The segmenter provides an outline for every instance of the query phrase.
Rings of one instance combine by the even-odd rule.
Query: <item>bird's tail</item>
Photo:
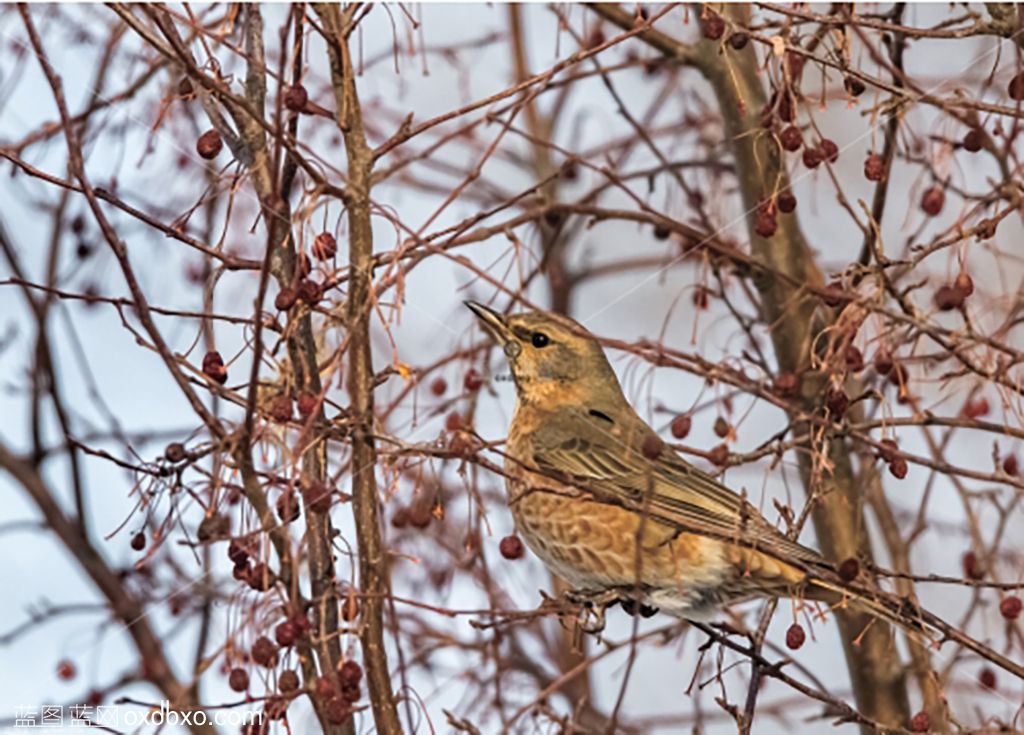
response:
[[[942,634],[926,620],[931,616],[907,599],[879,590],[869,590],[856,586],[844,586],[819,578],[812,578],[804,592],[804,598],[814,600],[827,604],[834,610],[848,607],[886,621],[912,634],[926,637],[930,642],[940,638]]]

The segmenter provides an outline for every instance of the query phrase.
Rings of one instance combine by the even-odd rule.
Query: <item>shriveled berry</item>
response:
[[[797,199],[790,191],[781,192],[777,197],[776,202],[777,207],[780,212],[788,214],[793,212],[797,205]]]
[[[1016,454],[1010,454],[1003,459],[1002,468],[1005,473],[1010,476],[1017,476],[1019,472],[1019,466],[1018,459]]]
[[[172,442],[165,447],[164,456],[169,462],[176,463],[183,461],[188,456],[184,445],[178,442]]]
[[[324,513],[330,510],[332,498],[331,488],[321,481],[315,479],[313,480],[305,481],[300,485],[303,498],[307,508],[317,512]]]
[[[844,390],[837,387],[829,388],[826,398],[826,405],[831,416],[835,419],[841,419],[845,414],[849,406],[850,401]]]
[[[972,153],[980,151],[983,146],[984,139],[984,135],[983,131],[977,128],[972,128],[963,136],[962,145],[965,150]]]
[[[202,364],[202,372],[208,377],[220,384],[226,383],[228,375],[227,369],[219,352],[215,351],[210,351],[205,354]]]
[[[910,724],[910,728],[911,732],[922,733],[930,731],[930,717],[926,711],[919,711],[912,717]]]
[[[206,160],[210,160],[216,157],[222,149],[223,145],[220,134],[214,129],[210,129],[201,135],[198,139],[196,145],[196,149],[199,156]]]
[[[791,79],[797,79],[801,74],[806,62],[806,57],[794,51],[787,51],[785,57],[785,66]]]
[[[309,276],[312,271],[312,262],[308,254],[301,250],[296,256],[295,265],[295,272],[298,278],[305,278]]]
[[[888,468],[890,473],[891,474],[898,479],[904,479],[908,473],[908,463],[903,457],[897,457],[890,463]]]
[[[328,700],[325,705],[325,709],[326,717],[331,724],[340,725],[348,721],[352,714],[352,710],[349,703],[343,697],[335,697]]]
[[[463,430],[465,423],[463,417],[457,412],[453,411],[447,415],[445,422],[445,427],[447,431],[452,432]]]
[[[894,440],[886,438],[880,441],[880,446],[879,455],[884,462],[889,463],[898,457],[898,444]]]
[[[999,607],[1000,613],[1006,620],[1016,620],[1020,615],[1024,604],[1018,596],[1010,595],[1002,599]]]
[[[852,582],[859,576],[860,570],[860,565],[858,559],[851,557],[846,559],[839,565],[838,570],[839,577],[846,583]]]
[[[658,436],[654,434],[650,434],[645,437],[641,447],[641,453],[648,459],[653,460],[658,458],[662,453],[664,446],[663,440]]]
[[[964,416],[971,419],[975,419],[987,415],[990,410],[990,405],[986,397],[981,396],[976,398],[971,399],[966,402],[961,411]]]
[[[75,678],[76,674],[76,666],[69,660],[65,659],[58,662],[57,669],[57,677],[63,681],[69,681]]]
[[[708,458],[712,463],[718,466],[724,466],[728,464],[729,454],[727,444],[723,443],[716,446],[711,450],[709,451]]]
[[[844,86],[847,92],[853,97],[859,97],[866,89],[865,85],[861,80],[854,77],[846,77],[844,81]]]
[[[433,380],[430,385],[430,392],[435,396],[443,396],[447,389],[447,384],[444,378],[438,377]]]
[[[715,12],[706,9],[701,19],[701,29],[704,37],[710,40],[716,40],[721,39],[724,34],[726,28],[726,24],[723,18]]]
[[[823,288],[821,296],[823,302],[829,307],[834,308],[841,306],[849,300],[845,292],[842,282],[838,281],[834,281]]]
[[[350,586],[345,592],[344,599],[341,605],[340,611],[342,619],[347,622],[353,622],[359,617],[360,611],[360,605],[356,590]]]
[[[146,537],[145,533],[140,531],[133,535],[130,542],[131,548],[136,551],[142,551],[146,546]]]
[[[356,682],[355,684],[342,684],[341,691],[341,698],[350,704],[353,704],[361,698],[361,686]]]
[[[300,112],[304,110],[308,101],[308,92],[302,84],[289,85],[285,90],[283,97],[283,101],[286,108],[295,112]]]
[[[943,190],[937,186],[932,186],[925,191],[922,196],[920,205],[922,210],[929,216],[936,216],[943,210],[945,196]]]
[[[823,159],[830,163],[834,163],[837,161],[839,154],[839,149],[836,143],[830,139],[824,137],[819,144],[819,146]]]
[[[891,354],[884,348],[877,350],[874,359],[874,369],[879,375],[888,376],[894,370],[894,362]]]
[[[267,698],[264,702],[264,712],[266,717],[270,720],[282,720],[286,715],[289,704],[289,700],[284,697],[274,695]]]
[[[948,311],[959,308],[964,304],[965,294],[954,286],[949,284],[945,284],[936,289],[934,296],[934,301],[937,308],[942,311]]]
[[[866,157],[864,165],[864,177],[870,181],[879,182],[883,180],[885,176],[885,167],[883,159],[879,154],[872,152]]]
[[[682,414],[674,418],[671,423],[670,430],[673,437],[680,440],[685,438],[690,432],[692,425],[692,419],[690,415],[686,414]]]
[[[985,568],[984,564],[973,550],[969,550],[962,555],[962,567],[965,578],[976,581],[984,578],[985,574]]]
[[[794,623],[787,629],[786,636],[786,644],[789,649],[796,650],[802,647],[806,640],[806,633],[800,624]]]
[[[777,230],[777,219],[774,212],[763,209],[760,209],[755,218],[754,230],[760,236],[764,238],[769,238],[773,236]]]
[[[299,690],[300,682],[297,672],[289,669],[282,672],[278,679],[278,687],[281,692],[286,694]]]
[[[726,438],[730,432],[730,426],[728,421],[724,417],[720,416],[716,418],[713,427],[714,433],[721,438]]]
[[[290,396],[283,394],[279,394],[272,399],[269,408],[269,414],[272,419],[279,423],[286,423],[293,418],[293,403]]]
[[[315,690],[316,696],[324,700],[327,700],[337,696],[338,693],[337,688],[333,680],[330,676],[323,675],[318,677],[315,683]]]
[[[802,157],[803,164],[810,169],[816,168],[821,164],[824,159],[824,157],[818,148],[805,147]]]
[[[993,238],[996,233],[998,221],[990,218],[987,218],[980,221],[976,228],[976,236],[978,240],[985,240]]]
[[[248,551],[235,540],[231,540],[228,545],[227,554],[232,563],[236,566],[247,563],[249,556]]]
[[[852,344],[847,346],[844,356],[846,368],[849,372],[857,373],[864,369],[865,364],[863,354],[859,348]]]
[[[332,233],[324,231],[317,235],[311,247],[312,256],[321,261],[329,260],[334,257],[337,251],[337,244],[336,239]]]
[[[671,229],[665,225],[659,224],[654,226],[653,231],[653,235],[656,240],[665,240],[669,238],[671,234]]]
[[[502,556],[508,560],[517,560],[522,558],[525,553],[525,545],[518,535],[513,534],[503,537],[499,544],[499,550]]]
[[[251,650],[251,657],[254,662],[264,667],[271,668],[277,664],[277,646],[270,639],[265,636],[260,636],[254,643]]]
[[[363,676],[363,670],[360,664],[354,660],[348,659],[338,668],[339,678],[343,685],[359,684]]]
[[[707,287],[699,286],[694,291],[692,299],[695,308],[703,310],[708,309],[710,301],[710,291]]]
[[[191,81],[187,76],[180,79],[177,86],[177,92],[178,96],[187,98],[193,94],[194,89]]]
[[[311,391],[301,391],[298,396],[296,402],[300,416],[304,419],[308,419],[318,411],[320,404],[319,396]]]
[[[1010,81],[1007,88],[1007,92],[1010,98],[1017,101],[1024,100],[1024,71],[1014,76]]]
[[[995,671],[991,668],[986,666],[979,671],[978,678],[979,683],[984,689],[995,690],[997,683]]]
[[[321,300],[323,296],[323,288],[319,283],[308,278],[303,278],[298,285],[298,295],[304,302],[310,306],[316,306]]]
[[[291,308],[297,301],[299,295],[297,289],[289,286],[281,289],[275,298],[275,308],[281,311],[285,311]]]
[[[798,393],[801,383],[799,376],[794,373],[788,371],[776,375],[773,380],[773,386],[776,393],[783,397],[792,397]]]
[[[229,686],[235,692],[243,693],[248,690],[250,680],[248,672],[242,668],[235,668],[230,671],[228,680]]]
[[[256,591],[265,592],[269,590],[274,584],[276,580],[276,576],[270,568],[263,562],[257,562],[250,570],[246,581],[250,588]]]
[[[410,513],[407,507],[400,507],[392,514],[391,521],[392,528],[401,529],[410,524]]]
[[[603,30],[599,27],[593,29],[587,37],[585,42],[586,48],[591,49],[599,47],[606,42],[606,37]]]
[[[729,45],[735,50],[741,50],[749,44],[750,36],[746,33],[739,32],[731,34],[728,40]]]
[[[965,272],[960,272],[957,276],[953,284],[955,288],[962,292],[965,297],[972,295],[974,291],[974,285],[973,280],[969,274]]]
[[[799,128],[793,124],[783,129],[779,136],[780,142],[783,149],[790,152],[794,152],[800,149],[803,145],[803,137]]]

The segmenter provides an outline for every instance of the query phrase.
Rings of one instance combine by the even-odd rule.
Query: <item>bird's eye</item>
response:
[[[536,348],[542,348],[550,344],[550,340],[547,335],[541,332],[535,332],[532,334],[531,341],[532,345]]]

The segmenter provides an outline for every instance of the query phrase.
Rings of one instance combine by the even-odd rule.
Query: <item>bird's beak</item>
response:
[[[479,319],[486,330],[500,346],[504,346],[509,343],[512,338],[512,333],[506,323],[505,317],[492,309],[477,302],[467,300],[463,302],[475,315]]]

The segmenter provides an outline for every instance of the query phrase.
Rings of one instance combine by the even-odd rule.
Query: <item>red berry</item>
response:
[[[671,424],[670,430],[673,437],[680,440],[685,438],[690,432],[692,425],[692,419],[690,415],[686,414],[682,414],[674,418]]]
[[[264,667],[271,668],[277,664],[277,647],[268,637],[262,636],[255,641],[251,650],[251,657],[254,662]]]
[[[785,57],[785,65],[791,79],[795,79],[800,76],[806,62],[806,56],[793,51],[787,51]]]
[[[802,647],[806,640],[806,633],[800,624],[794,623],[787,629],[786,636],[786,644],[789,649],[796,650]]]
[[[694,291],[692,299],[695,307],[702,310],[708,309],[710,301],[710,290],[703,286],[699,286]]]
[[[881,447],[879,451],[879,455],[883,461],[889,463],[898,457],[898,446],[897,442],[891,439],[882,439],[880,442]]]
[[[300,683],[299,678],[296,672],[292,670],[286,670],[278,677],[278,688],[283,693],[288,693],[293,692],[299,689]]]
[[[348,702],[340,697],[335,697],[328,700],[325,705],[326,717],[329,722],[336,725],[341,725],[348,721],[352,714],[352,710]]]
[[[791,192],[787,191],[781,193],[777,196],[776,203],[778,210],[783,213],[790,213],[794,211],[797,205],[797,199]]]
[[[285,90],[283,100],[285,107],[290,110],[296,112],[300,112],[304,110],[308,101],[308,93],[302,84],[289,85]]]
[[[274,634],[275,640],[280,647],[289,647],[294,644],[298,636],[298,632],[295,625],[289,620],[285,620],[277,625],[274,630]]]
[[[864,164],[864,176],[870,181],[879,182],[883,180],[885,176],[885,168],[883,159],[879,154],[871,152],[867,157]]]
[[[235,668],[230,671],[228,682],[231,689],[236,692],[242,693],[248,690],[249,684],[249,675],[247,671],[241,668]]]
[[[1017,101],[1024,100],[1024,71],[1014,76],[1008,84],[1007,92],[1010,98]]]
[[[1002,465],[1002,468],[1005,473],[1010,476],[1017,476],[1019,471],[1018,460],[1016,454],[1011,454],[1004,458]]]
[[[985,575],[985,571],[983,563],[979,560],[977,554],[973,551],[966,551],[962,557],[962,565],[964,576],[968,579],[977,581],[983,579]]]
[[[713,427],[714,433],[721,438],[726,438],[729,434],[731,428],[727,420],[724,417],[720,416],[716,418]]]
[[[502,538],[499,544],[499,551],[504,558],[510,560],[517,560],[523,557],[525,553],[525,545],[518,536],[513,534]]]
[[[669,238],[671,234],[671,229],[664,225],[659,224],[654,226],[653,231],[653,235],[656,240],[665,240]]]
[[[662,453],[664,446],[663,440],[658,436],[654,434],[650,434],[644,438],[641,448],[641,452],[645,458],[652,460],[657,459]]]
[[[994,690],[996,687],[996,675],[993,669],[986,666],[979,671],[978,679],[981,686],[987,689]]]
[[[937,289],[934,294],[934,301],[938,309],[942,311],[948,311],[959,308],[963,305],[965,297],[964,293],[952,285],[944,284]]]
[[[210,351],[204,356],[202,364],[202,372],[208,377],[220,384],[226,383],[228,375],[227,369],[219,352],[215,351]]]
[[[464,389],[470,392],[477,392],[483,385],[484,381],[482,377],[474,368],[470,368],[466,373],[464,379]]]
[[[764,238],[769,238],[773,236],[777,229],[777,220],[774,212],[762,208],[758,212],[755,218],[754,230],[760,236]]]
[[[323,296],[323,287],[318,283],[308,278],[303,278],[298,285],[298,296],[306,303],[310,306],[315,306],[319,303]]]
[[[803,137],[799,128],[794,125],[790,125],[782,130],[779,137],[781,145],[783,149],[790,152],[794,152],[800,149],[803,145]]]
[[[722,17],[712,11],[705,9],[705,13],[701,19],[701,27],[704,37],[710,40],[717,40],[723,37],[726,27],[726,23]]]
[[[936,216],[943,210],[945,194],[943,190],[937,186],[932,186],[923,193],[920,206],[925,213],[930,216]]]
[[[284,394],[280,394],[271,400],[269,408],[269,413],[272,419],[279,423],[286,423],[292,419],[293,415],[293,405],[291,397]]]
[[[393,514],[391,520],[391,524],[393,528],[400,529],[409,525],[410,519],[410,513],[407,507],[399,507]]]
[[[313,392],[307,391],[302,391],[297,398],[297,405],[300,416],[304,419],[308,419],[318,411],[320,403],[319,396]]]
[[[452,412],[447,415],[445,423],[445,427],[447,431],[452,432],[462,430],[464,426],[464,421],[462,416],[457,412]]]
[[[298,299],[298,290],[292,287],[286,287],[281,289],[275,298],[275,308],[281,311],[285,311],[289,309],[295,304]]]
[[[988,414],[990,410],[990,406],[986,397],[983,396],[967,401],[962,409],[962,413],[966,418],[975,419]]]
[[[266,592],[274,585],[276,578],[271,569],[263,562],[257,562],[249,571],[246,581],[250,588],[256,591],[262,592]]]
[[[1000,613],[1006,620],[1016,620],[1020,615],[1024,606],[1020,598],[1014,595],[1010,595],[1002,599],[999,607]]]
[[[838,573],[841,579],[847,583],[851,582],[859,576],[860,570],[859,561],[855,558],[851,557],[844,560],[838,567]]]
[[[444,378],[438,377],[433,380],[430,385],[430,390],[433,395],[440,397],[447,391],[447,384]]]
[[[883,348],[876,352],[874,360],[874,366],[875,370],[879,375],[886,376],[892,373],[894,366],[894,362],[892,356],[887,349]]]
[[[816,168],[821,164],[824,159],[824,157],[818,148],[805,147],[802,157],[802,161],[807,168],[812,169]]]
[[[210,129],[201,135],[197,141],[196,148],[198,155],[205,159],[210,160],[216,157],[222,149],[223,145],[220,134],[214,129]]]
[[[902,457],[898,457],[889,463],[889,470],[892,475],[898,479],[904,479],[908,473],[908,465],[906,460]]]
[[[709,452],[708,457],[712,463],[718,466],[724,466],[728,464],[729,453],[727,444],[723,443],[716,446]]]
[[[60,661],[57,666],[57,675],[60,680],[65,681],[69,681],[75,678],[76,674],[76,666],[69,660],[65,659]]]
[[[133,536],[130,542],[131,548],[136,551],[140,551],[144,549],[146,545],[146,538],[145,533],[140,531]]]
[[[928,732],[930,728],[930,718],[927,712],[923,711],[919,711],[912,717],[910,725],[910,731],[920,733]]]
[[[321,261],[329,260],[334,257],[337,251],[337,243],[335,237],[330,233],[325,231],[317,235],[311,247],[311,251],[314,257]]]
[[[864,359],[863,354],[859,348],[853,345],[849,345],[845,352],[845,362],[847,370],[854,373],[859,372],[864,369]]]
[[[972,153],[980,151],[983,146],[984,138],[984,134],[982,130],[978,128],[971,128],[964,136],[962,142],[964,150]]]
[[[825,138],[820,141],[819,146],[823,159],[828,161],[830,163],[834,163],[837,161],[839,154],[839,150],[836,143],[830,139]]]

